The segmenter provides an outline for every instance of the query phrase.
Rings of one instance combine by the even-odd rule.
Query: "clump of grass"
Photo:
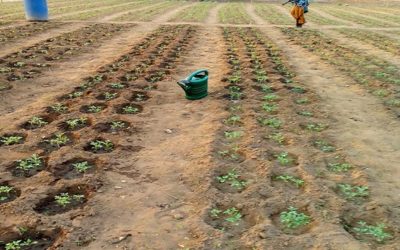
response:
[[[322,151],[327,153],[328,152],[333,152],[337,149],[326,141],[324,140],[315,140],[313,143],[314,146]]]
[[[68,205],[71,204],[72,201],[75,201],[82,202],[84,198],[84,195],[70,195],[67,193],[62,193],[60,194],[55,196],[55,202],[60,206],[64,208]]]
[[[219,176],[215,179],[217,179],[219,183],[226,183],[230,185],[230,186],[239,190],[240,190],[246,187],[247,183],[246,181],[240,180],[240,176],[235,169],[231,170],[225,175]]]
[[[0,137],[0,143],[7,146],[16,144],[20,143],[23,138],[24,137],[20,136],[14,135],[16,136],[6,136]]]
[[[0,186],[0,202],[5,201],[10,198],[10,194],[14,189],[13,187],[7,186]]]
[[[298,212],[297,208],[293,207],[289,207],[287,211],[282,212],[280,215],[280,222],[282,223],[285,228],[292,229],[296,229],[303,226],[308,225],[311,221],[311,217],[301,212]]]
[[[352,200],[356,198],[364,198],[369,196],[369,188],[366,186],[353,186],[349,184],[338,184],[338,188],[345,198],[349,200]]]
[[[280,175],[275,177],[275,180],[278,180],[283,181],[287,183],[291,183],[298,187],[298,188],[303,186],[304,184],[304,180],[295,177],[290,175]]]
[[[41,157],[40,158],[37,154],[33,154],[32,156],[26,159],[20,160],[17,161],[17,165],[16,168],[25,171],[27,171],[41,167],[43,163]]]
[[[90,169],[91,168],[93,167],[86,161],[82,161],[84,162],[79,162],[72,164],[72,165],[76,171],[80,173],[84,173]]]
[[[393,235],[388,232],[385,231],[386,226],[382,223],[375,225],[377,226],[370,225],[363,221],[359,221],[357,226],[353,228],[354,232],[355,232],[359,235],[363,235],[372,236],[377,242],[382,243],[387,240],[393,238]]]

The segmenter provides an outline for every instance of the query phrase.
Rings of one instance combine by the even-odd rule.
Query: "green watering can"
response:
[[[189,100],[196,100],[201,99],[207,96],[208,94],[208,70],[202,69],[203,70],[198,70],[194,72],[185,79],[178,82],[176,83],[185,91],[186,97]]]

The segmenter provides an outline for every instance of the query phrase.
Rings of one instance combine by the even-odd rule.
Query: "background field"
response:
[[[322,249],[399,249],[400,189],[400,3],[396,1],[331,1],[312,3],[303,28],[298,30],[290,13],[290,5],[282,6],[280,2],[223,1],[75,0],[49,0],[50,22],[25,22],[22,2],[0,2],[0,221],[0,249],[11,249],[12,245],[33,249]],[[185,100],[183,90],[175,83],[197,69],[209,69],[209,97],[196,101]]]

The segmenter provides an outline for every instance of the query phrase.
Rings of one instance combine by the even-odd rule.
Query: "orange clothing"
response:
[[[306,23],[304,15],[304,8],[300,7],[301,6],[294,5],[294,6],[291,11],[291,15],[296,19],[297,24],[301,25],[305,23]]]

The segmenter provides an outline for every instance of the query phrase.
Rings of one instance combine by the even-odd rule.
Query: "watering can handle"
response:
[[[194,72],[189,76],[187,78],[188,82],[189,81],[193,80],[191,79],[198,75],[202,73],[205,73],[206,76],[208,76],[208,70],[204,69],[200,69],[202,70],[198,70]]]

